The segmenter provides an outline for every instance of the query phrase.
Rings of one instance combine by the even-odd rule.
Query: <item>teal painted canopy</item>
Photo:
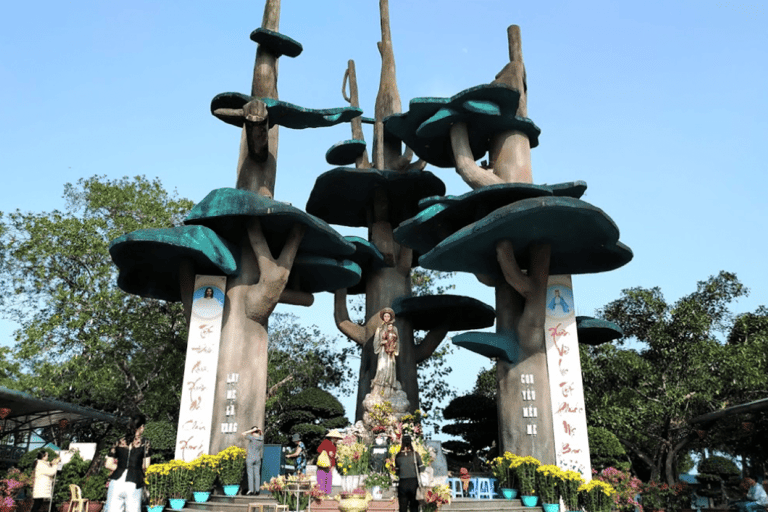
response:
[[[109,250],[113,260],[120,270],[117,284],[121,289],[131,294],[169,301],[180,301],[179,264],[187,258],[193,262],[196,273],[212,275],[234,275],[239,270],[234,248],[209,228],[202,226],[183,226],[166,229],[148,229],[138,230],[121,236],[111,242]]]
[[[580,343],[591,345],[598,345],[610,342],[624,336],[624,332],[616,323],[605,320],[586,316],[576,316],[577,328],[577,336]]]
[[[392,308],[395,312],[396,316],[410,319],[412,327],[417,330],[429,330],[441,327],[445,327],[450,331],[487,328],[492,326],[495,321],[495,312],[492,307],[476,299],[470,297],[444,294],[439,295],[408,297],[401,297],[394,301]]]
[[[500,359],[513,364],[518,362],[518,341],[512,333],[508,335],[488,332],[466,332],[453,337],[451,341],[456,345],[489,358],[496,359]]]
[[[362,114],[362,109],[350,106],[326,109],[311,109],[270,98],[259,98],[267,107],[269,118],[269,127],[276,125],[293,129],[319,128],[332,126],[344,122],[348,122]],[[211,111],[214,116],[227,123],[241,128],[243,124],[243,115],[239,112],[232,112],[242,109],[253,97],[244,94],[231,92],[216,95],[211,102]]]
[[[326,161],[331,165],[337,165],[341,166],[354,164],[357,158],[361,156],[366,149],[366,144],[364,140],[351,139],[349,140],[342,141],[332,146],[326,153]]]
[[[419,263],[426,268],[447,271],[462,271],[501,277],[501,272],[496,257],[495,247],[500,240],[510,239],[515,250],[515,256],[521,268],[528,269],[528,249],[531,244],[550,244],[552,248],[550,274],[576,274],[602,272],[619,268],[631,260],[633,252],[618,240],[620,231],[608,215],[598,208],[581,200],[568,197],[541,197],[521,200],[493,211],[488,215],[449,236],[420,258]]]
[[[363,238],[355,236],[345,236],[346,240],[355,246],[355,253],[347,258],[358,264],[362,272],[362,276],[358,283],[347,288],[347,295],[353,295],[362,294],[366,293],[366,283],[368,274],[371,272],[386,266],[384,257],[378,249],[369,241]]]
[[[520,95],[518,91],[501,85],[485,84],[467,89],[450,98],[428,97],[411,99],[408,112],[393,115],[384,119],[384,126],[387,133],[401,140],[421,158],[433,165],[446,168],[455,166],[450,139],[450,127],[458,121],[468,124],[469,142],[474,159],[478,160],[488,152],[493,136],[498,133],[511,130],[521,131],[528,136],[532,148],[537,146],[540,130],[530,119],[516,116]]]
[[[274,56],[279,57],[283,55],[290,57],[297,57],[304,50],[301,44],[293,39],[280,33],[263,28],[256,28],[250,35],[251,40],[268,49]]]
[[[293,225],[297,223],[303,224],[307,228],[300,245],[299,251],[320,256],[339,257],[354,254],[355,247],[325,222],[292,206],[249,191],[230,188],[220,188],[212,191],[192,209],[185,221],[187,225],[197,224],[206,226],[233,243],[239,244],[245,233],[245,224],[250,218],[259,217],[262,230],[274,255],[279,254]]]
[[[383,190],[389,200],[390,221],[394,227],[417,212],[419,200],[426,197],[445,193],[445,184],[429,171],[411,171],[401,172],[388,170],[366,169],[340,167],[321,174],[317,179],[306,206],[308,212],[332,224],[354,227],[368,227],[368,211],[374,199],[374,192],[378,189]]]
[[[521,183],[507,183],[487,186],[473,190],[460,196],[447,196],[441,201],[440,196],[427,198],[420,202],[420,206],[429,205],[415,216],[403,222],[394,232],[395,239],[400,243],[412,248],[423,254],[429,251],[444,239],[465,226],[481,219],[494,210],[523,199],[553,195],[578,194],[579,198],[586,188],[586,182],[581,181],[552,185],[537,185]]]
[[[362,274],[360,267],[355,263],[349,260],[338,260],[331,258],[302,254],[297,254],[292,267],[287,287],[296,290],[309,293],[314,293],[326,291],[332,292],[339,289],[348,288],[358,283]]]

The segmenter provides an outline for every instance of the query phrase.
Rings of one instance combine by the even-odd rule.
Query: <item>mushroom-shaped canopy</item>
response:
[[[258,98],[267,108],[269,119],[269,127],[276,125],[294,129],[316,128],[332,126],[343,122],[347,122],[362,114],[362,109],[350,106],[326,109],[309,109],[271,98]],[[227,123],[242,128],[244,120],[242,110],[245,104],[255,98],[244,94],[231,92],[216,95],[211,102],[211,111],[214,116]]]
[[[463,271],[494,276],[501,276],[495,248],[499,241],[509,239],[515,251],[515,257],[520,268],[529,269],[528,249],[531,244],[549,244],[551,248],[550,274],[576,274],[602,272],[619,268],[631,260],[633,252],[618,240],[620,231],[610,217],[598,208],[581,200],[568,197],[538,197],[519,201],[493,211],[484,218],[465,227],[448,237],[419,259],[419,263],[426,268],[448,271]]]
[[[296,254],[287,286],[288,288],[308,293],[315,293],[325,291],[332,291],[353,286],[360,280],[362,272],[357,264],[349,260],[342,260],[306,254]]]
[[[354,227],[368,227],[368,213],[374,200],[374,194],[377,189],[382,189],[388,198],[390,216],[389,220],[393,227],[414,214],[417,210],[418,201],[422,198],[445,193],[445,184],[431,172],[417,170],[402,172],[388,170],[366,169],[339,167],[321,174],[317,179],[306,206],[308,212],[332,224]]]
[[[351,139],[349,140],[342,141],[332,146],[326,153],[326,161],[331,165],[350,165],[355,163],[357,158],[362,155],[366,148],[366,144],[364,140]]]
[[[557,191],[558,195],[577,194],[579,198],[586,188],[586,182],[581,181],[552,185],[535,185],[523,183],[506,183],[487,186],[473,190],[460,196],[446,196],[446,201],[441,201],[438,195],[421,201],[420,206],[429,205],[417,215],[402,223],[395,231],[394,236],[397,241],[422,253],[426,253],[448,236],[467,225],[481,219],[494,210],[520,200],[528,198],[552,195]]]
[[[117,286],[128,293],[168,301],[181,301],[179,268],[182,261],[187,260],[192,261],[196,274],[231,275],[238,273],[238,264],[234,248],[209,228],[202,226],[182,226],[171,228],[138,230],[121,236],[111,242],[109,250],[113,260],[120,270]]]
[[[517,362],[518,358],[518,341],[514,333],[502,334],[487,332],[465,332],[453,337],[451,340],[455,345],[465,348],[471,351],[490,358],[498,358],[513,364]]]
[[[605,320],[586,316],[577,316],[576,318],[578,339],[580,343],[591,345],[598,345],[609,342],[624,336],[624,332],[616,323]]]
[[[385,267],[386,265],[384,257],[378,249],[369,241],[363,238],[355,236],[347,236],[344,238],[355,246],[355,253],[347,257],[356,263],[362,270],[361,279],[353,286],[348,287],[347,292],[348,295],[354,295],[366,293],[366,288],[367,274],[372,271]]]
[[[386,132],[400,139],[421,158],[429,163],[438,167],[455,167],[449,128],[454,124],[460,122],[467,123],[470,147],[475,160],[479,159],[488,152],[494,134],[515,129],[524,133],[528,136],[532,148],[537,146],[540,130],[530,119],[516,116],[520,95],[519,91],[500,85],[486,84],[467,89],[450,98],[424,97],[411,100],[408,112],[393,115],[383,119]]]
[[[300,43],[289,37],[274,31],[263,28],[256,28],[250,35],[251,40],[267,48],[274,56],[279,57],[283,55],[290,57],[297,57],[304,50]]]
[[[282,203],[250,191],[230,188],[220,188],[212,191],[199,203],[194,207],[185,220],[185,224],[198,224],[207,226],[226,239],[239,245],[246,232],[245,225],[250,218],[258,217],[264,234],[273,254],[279,254],[294,224],[299,223],[307,227],[299,247],[299,251],[321,256],[335,257],[350,255],[354,252],[354,246],[325,222],[286,203]]]
[[[397,317],[410,319],[414,329],[427,331],[435,328],[447,327],[448,331],[454,331],[472,329],[480,329],[492,326],[495,321],[495,312],[492,307],[476,299],[470,297],[454,295],[432,295],[430,296],[402,297],[395,300],[392,307]]]

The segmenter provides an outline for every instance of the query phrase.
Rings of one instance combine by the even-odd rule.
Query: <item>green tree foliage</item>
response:
[[[490,369],[481,370],[478,374],[474,388],[471,393],[457,397],[450,401],[443,411],[444,419],[452,422],[442,426],[442,432],[460,438],[461,441],[451,440],[444,443],[445,448],[453,452],[455,458],[462,463],[469,463],[475,452],[487,453],[494,446],[498,446],[498,426],[496,400],[497,387],[496,382],[496,370],[495,365]]]
[[[0,295],[0,314],[22,326],[14,333],[16,345],[0,365],[0,378],[13,373],[12,387],[119,414],[129,414],[139,410],[150,417],[176,421],[186,342],[185,328],[181,306],[128,295],[116,288],[117,268],[112,264],[108,251],[109,241],[123,234],[141,228],[168,227],[179,224],[193,204],[166,192],[159,181],[140,177],[111,180],[97,176],[65,185],[66,210],[37,213],[17,211],[4,215],[0,221],[0,287],[7,292]]]
[[[346,427],[349,423],[342,405],[333,395],[319,388],[306,388],[288,399],[283,413],[276,420],[275,425],[277,430],[273,429],[268,436],[268,442],[284,444],[288,444],[290,434],[296,433],[300,434],[310,454],[314,452],[330,429]]]
[[[348,423],[341,405],[329,392],[335,392],[346,396],[353,392],[352,385],[356,380],[348,361],[356,348],[338,343],[337,339],[327,337],[315,326],[308,328],[300,324],[296,315],[275,312],[270,318],[270,339],[268,353],[269,360],[265,434],[268,443],[286,443],[292,433],[310,434],[311,438],[322,430],[321,439],[327,429],[345,427]]]
[[[620,325],[626,336],[616,345],[580,348],[586,395],[586,407],[589,425],[606,428],[615,434],[627,450],[638,473],[654,480],[661,476],[672,485],[681,466],[677,461],[690,450],[701,446],[701,435],[687,422],[698,415],[765,396],[768,389],[766,374],[766,336],[753,333],[740,343],[724,344],[735,324],[729,308],[733,302],[748,291],[733,273],[723,272],[698,283],[696,291],[671,304],[665,300],[659,288],[635,288],[623,291],[621,298],[608,304],[601,312],[603,317]],[[639,350],[619,348],[628,340],[636,342]],[[742,324],[753,326],[758,322],[745,320]]]
[[[606,468],[611,467],[624,471],[628,471],[631,464],[624,448],[616,436],[606,429],[599,427],[588,427],[589,446],[592,469],[596,470],[599,472]]]

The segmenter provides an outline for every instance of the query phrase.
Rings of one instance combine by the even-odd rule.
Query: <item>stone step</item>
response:
[[[184,509],[203,512],[246,512],[249,504],[256,503],[264,505],[264,512],[272,512],[277,502],[273,499],[269,493],[263,492],[258,496],[244,496],[240,495],[232,497],[221,495],[212,495],[210,501],[203,503],[188,501]],[[508,500],[502,499],[482,500],[466,498],[458,498],[453,500],[451,504],[441,507],[440,512],[479,512],[502,511],[529,512],[543,512],[542,507],[525,507],[519,499]],[[374,500],[369,503],[369,511],[374,512],[398,511],[397,500],[391,498],[382,500]],[[332,499],[328,499],[320,504],[312,504],[311,509],[316,512],[323,512],[338,511],[338,502]]]

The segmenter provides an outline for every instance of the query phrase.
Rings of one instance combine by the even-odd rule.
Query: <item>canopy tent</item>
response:
[[[97,421],[101,421],[113,423],[117,421],[116,416],[89,408],[57,400],[40,398],[20,391],[0,387],[0,456],[0,462],[8,462],[15,461],[29,449],[29,444],[32,433],[41,431],[49,427],[60,428],[66,428],[79,423]]]

